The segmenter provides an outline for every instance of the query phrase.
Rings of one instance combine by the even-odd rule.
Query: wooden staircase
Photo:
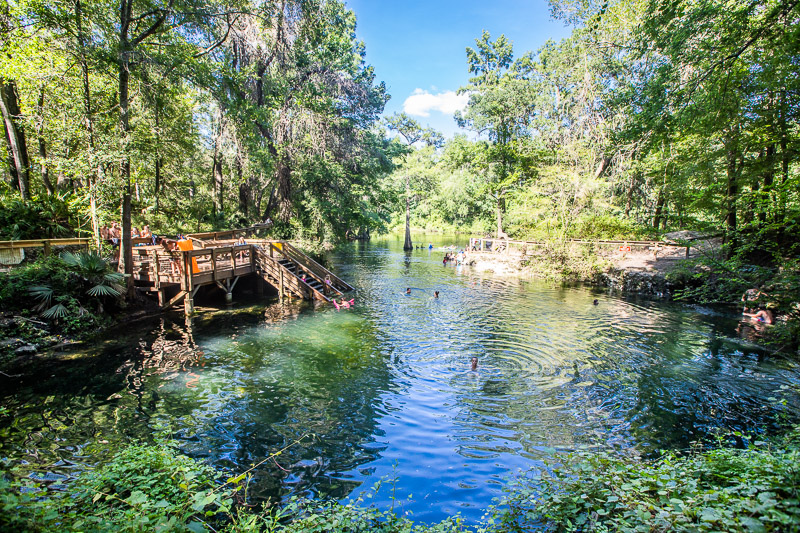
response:
[[[335,298],[355,289],[351,286],[298,249],[285,242],[279,241],[265,241],[254,246],[256,271],[265,281],[278,289],[281,296],[290,295],[305,299],[330,302]]]

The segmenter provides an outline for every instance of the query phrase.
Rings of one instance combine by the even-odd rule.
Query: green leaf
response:
[[[227,479],[227,483],[235,484],[241,482],[246,476],[246,472],[235,477],[231,477]]]
[[[193,521],[186,525],[187,529],[188,529],[194,533],[205,533],[207,530],[205,526],[200,522],[196,521]]]
[[[144,493],[140,491],[134,491],[125,501],[131,505],[138,505],[144,503],[148,501],[148,497]]]

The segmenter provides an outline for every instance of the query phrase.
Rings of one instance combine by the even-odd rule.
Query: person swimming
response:
[[[472,357],[471,360],[471,369],[472,371],[476,371],[478,367],[478,358],[476,357]]]
[[[434,291],[434,298],[437,299],[439,298],[439,291],[437,290],[438,291]]]
[[[406,290],[405,294],[408,295],[412,294],[411,293],[411,289],[409,286]]]
[[[774,320],[774,316],[769,310],[762,307],[757,312],[753,313],[743,312],[743,315],[753,320],[767,324],[773,324]]]

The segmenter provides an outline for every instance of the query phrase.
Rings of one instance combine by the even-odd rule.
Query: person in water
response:
[[[758,311],[754,313],[744,312],[743,315],[753,320],[767,324],[773,324],[774,320],[774,317],[771,311],[762,307]]]
[[[597,306],[599,304],[599,300],[598,299],[594,299],[593,301],[593,305]]]
[[[472,371],[476,371],[478,367],[478,358],[476,357],[472,357],[471,360],[471,369]]]
[[[434,291],[434,298],[437,299],[439,298],[439,291],[437,290],[438,291]]]
[[[410,295],[411,293],[411,289],[412,288],[408,287],[405,294]]]

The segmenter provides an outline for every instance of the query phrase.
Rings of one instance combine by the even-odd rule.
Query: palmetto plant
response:
[[[103,312],[103,301],[107,298],[119,298],[124,290],[121,284],[124,279],[124,275],[111,270],[108,263],[97,253],[89,252],[74,253],[70,252],[63,252],[60,257],[81,287],[82,292],[97,302],[98,312]],[[58,301],[58,297],[52,287],[45,285],[37,285],[29,288],[28,292],[40,302],[36,307],[44,318],[56,319],[66,317],[69,313],[68,308],[62,303]],[[79,314],[83,313],[84,309],[79,300]]]

